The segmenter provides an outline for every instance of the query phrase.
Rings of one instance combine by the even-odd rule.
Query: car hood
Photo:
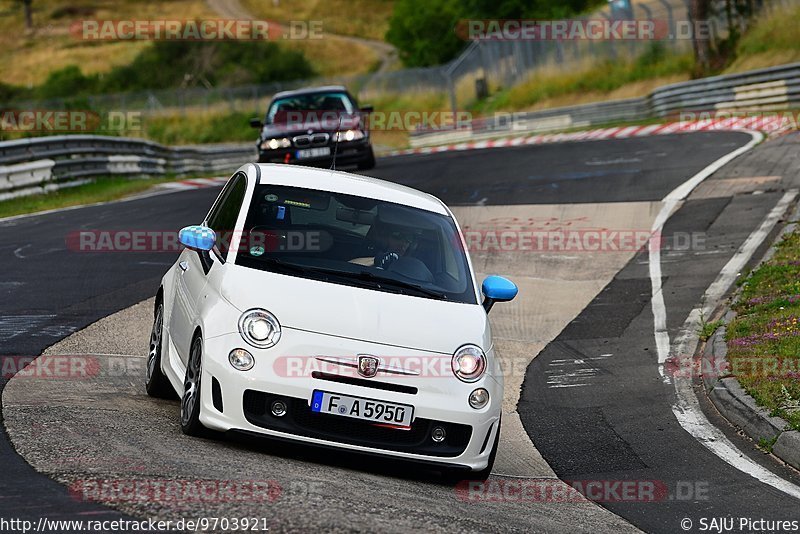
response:
[[[331,120],[323,111],[318,115],[310,115],[297,120],[286,120],[274,123],[269,123],[264,125],[261,132],[261,140],[284,136],[320,132],[332,133],[338,130],[345,130],[359,128],[361,123],[360,117],[357,115],[340,114],[336,120]]]
[[[461,344],[472,343],[488,351],[491,339],[487,316],[482,306],[442,301],[361,288],[267,272],[230,264],[221,284],[221,295],[241,312],[253,308],[263,308],[274,314],[283,327],[404,348],[448,354],[452,354]]]

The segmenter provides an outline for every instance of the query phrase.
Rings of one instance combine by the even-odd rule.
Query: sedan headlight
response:
[[[354,130],[349,130],[336,132],[334,135],[334,141],[339,142],[345,142],[359,140],[365,138],[365,133],[361,130],[356,129]]]
[[[268,311],[261,309],[252,309],[243,313],[239,320],[239,331],[243,339],[249,344],[258,348],[268,348],[274,346],[279,340],[281,336],[281,327],[276,317]]]
[[[280,148],[289,148],[292,144],[289,138],[283,137],[285,138],[274,138],[263,141],[260,146],[262,150],[274,150]]]
[[[475,382],[482,376],[486,368],[486,359],[482,350],[478,347],[474,345],[464,345],[456,351],[452,359],[452,369],[457,378],[465,382]]]

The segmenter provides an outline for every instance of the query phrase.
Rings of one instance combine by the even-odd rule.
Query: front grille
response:
[[[314,147],[326,146],[330,137],[328,133],[316,133],[314,134],[295,136],[292,140],[295,146],[299,148]]]
[[[263,392],[246,390],[243,397],[244,414],[249,423],[263,428],[331,441],[388,450],[443,457],[454,457],[463,453],[469,442],[472,432],[472,426],[418,418],[412,423],[410,431],[381,427],[369,422],[335,415],[313,413],[305,399],[283,397]],[[282,399],[289,407],[288,413],[282,417],[272,417],[269,408],[276,399]],[[447,437],[443,443],[435,443],[429,438],[433,426],[441,426],[445,428]]]
[[[418,391],[416,387],[364,379],[335,374],[313,371],[312,378],[334,382],[370,388],[416,395]]]

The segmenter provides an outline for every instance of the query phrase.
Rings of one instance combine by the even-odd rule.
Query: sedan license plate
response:
[[[377,423],[410,427],[413,417],[413,406],[369,399],[334,393],[314,390],[310,407],[313,412],[331,414],[370,421]]]
[[[321,147],[315,148],[297,150],[296,155],[296,159],[303,159],[320,157],[329,156],[331,152],[330,151],[330,147]]]

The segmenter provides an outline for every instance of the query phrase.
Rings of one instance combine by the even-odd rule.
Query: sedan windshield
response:
[[[236,260],[237,264],[251,268],[363,288],[457,302],[475,304],[476,299],[465,253],[452,217],[403,205],[357,196],[285,186],[257,185],[249,208]]]
[[[356,111],[355,107],[346,93],[340,92],[320,92],[296,95],[284,98],[280,98],[272,102],[267,113],[267,122],[272,123],[289,112],[302,112],[333,111],[351,114]]]

